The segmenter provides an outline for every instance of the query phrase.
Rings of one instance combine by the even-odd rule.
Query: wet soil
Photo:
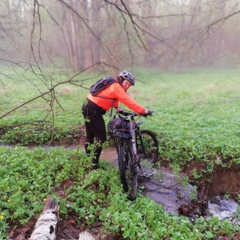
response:
[[[203,165],[205,164],[192,162],[191,164],[183,169],[183,174],[186,174],[193,183],[199,187],[199,191],[210,197],[218,195],[221,196],[226,194],[228,195],[233,199],[237,201],[238,200],[238,196],[240,192],[240,165],[233,164],[230,168],[215,167],[214,172],[210,173],[203,173],[203,178],[200,183],[193,180],[193,176],[192,172],[195,168],[199,173],[204,172],[205,166]]]

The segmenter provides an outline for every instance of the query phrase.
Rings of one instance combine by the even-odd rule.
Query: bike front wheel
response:
[[[135,159],[134,161],[134,157],[132,149],[130,145],[131,143],[127,141],[122,141],[118,146],[118,159],[120,176],[121,182],[123,186],[123,190],[127,193],[128,193],[128,198],[131,200],[135,200],[137,195],[137,189],[138,185],[137,178],[138,178],[137,173],[137,165]]]
[[[156,135],[152,132],[148,130],[142,130],[139,133],[138,137],[137,135],[137,149],[139,156],[140,161],[143,168],[149,168],[153,166],[158,160],[158,154],[159,150],[158,145],[158,141]]]

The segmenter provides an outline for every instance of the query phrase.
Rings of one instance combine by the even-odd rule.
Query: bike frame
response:
[[[127,141],[130,141],[133,152],[134,160],[134,165],[137,166],[142,170],[140,163],[139,154],[138,156],[137,147],[137,138],[139,138],[142,148],[144,151],[145,154],[145,149],[144,147],[142,138],[140,132],[141,131],[139,126],[145,122],[138,122],[137,124],[134,118],[135,117],[139,115],[135,113],[130,114],[132,115],[126,115],[130,117],[130,121],[129,124],[130,130],[129,130],[131,137],[131,139]],[[122,141],[126,141],[127,140],[126,139],[122,139]],[[123,115],[125,116],[124,113]]]
[[[148,153],[145,144],[142,134],[146,134],[154,141],[155,147],[157,140],[153,136],[152,132],[146,130],[140,131],[140,125],[144,122],[136,122],[135,117],[141,115],[133,112],[120,111],[116,114],[124,121],[128,123],[126,127],[126,123],[116,121],[115,130],[116,130],[114,139],[118,154],[120,176],[124,191],[126,192],[130,191],[129,195],[129,199],[132,200],[136,199],[138,184],[138,168],[142,172],[142,176],[149,176],[144,173],[141,164],[141,156],[145,161]],[[114,134],[114,126],[115,122],[113,120],[110,130]],[[121,132],[117,132],[119,128]],[[143,167],[145,166],[143,163]]]

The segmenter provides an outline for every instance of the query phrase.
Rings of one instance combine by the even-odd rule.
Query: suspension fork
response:
[[[136,126],[135,134],[136,136],[135,135],[136,141],[136,147],[137,145],[137,140],[141,141],[140,142],[139,145],[140,143],[141,150],[142,150],[144,155],[146,154],[145,149],[143,142],[143,141],[140,128],[138,127],[140,126]],[[140,160],[138,155],[138,166],[140,170],[142,173],[143,175],[143,170],[141,166],[141,158]]]
[[[130,122],[130,126],[131,140],[132,150],[133,148],[134,164],[135,164],[140,167],[139,162],[139,158],[137,150],[137,146],[136,131],[136,124],[134,120],[132,119]]]

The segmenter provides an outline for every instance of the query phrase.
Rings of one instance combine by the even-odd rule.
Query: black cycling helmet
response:
[[[126,71],[122,71],[122,73],[121,71],[118,77],[122,77],[124,80],[128,80],[131,84],[132,85],[136,84],[135,83],[135,78],[131,73]]]

